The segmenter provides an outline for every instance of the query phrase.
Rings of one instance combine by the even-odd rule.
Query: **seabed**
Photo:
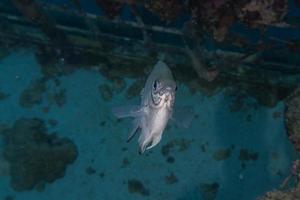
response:
[[[143,155],[138,154],[137,137],[129,143],[126,142],[130,127],[130,119],[118,120],[111,114],[111,108],[118,105],[139,103],[139,95],[128,98],[126,91],[136,79],[124,79],[124,85],[117,89],[107,90],[107,86],[114,89],[114,83],[108,80],[93,67],[86,69],[82,68],[73,70],[71,73],[51,79],[44,80],[41,72],[41,68],[32,49],[17,49],[0,60],[0,90],[5,97],[0,100],[0,114],[1,130],[12,127],[17,120],[24,118],[28,119],[37,118],[42,120],[47,128],[47,133],[55,133],[60,138],[68,137],[76,146],[78,155],[74,162],[67,165],[63,177],[57,178],[53,182],[41,181],[31,190],[16,191],[11,186],[11,178],[9,164],[2,155],[1,160],[0,199],[25,199],[36,200],[71,199],[75,200],[90,199],[128,199],[200,200],[253,200],[267,192],[279,187],[282,182],[290,173],[291,162],[296,158],[296,153],[288,139],[284,124],[284,103],[280,101],[272,108],[260,105],[255,99],[248,97],[243,98],[243,105],[236,110],[232,109],[236,99],[231,95],[230,88],[222,89],[212,96],[208,96],[200,92],[193,93],[183,84],[179,82],[176,100],[176,105],[192,106],[194,110],[194,119],[189,129],[178,129],[170,122],[159,145],[148,151]],[[43,87],[35,97],[35,101],[27,102],[21,101],[24,91],[28,90],[36,80],[42,80]],[[2,151],[6,148],[3,141]]]

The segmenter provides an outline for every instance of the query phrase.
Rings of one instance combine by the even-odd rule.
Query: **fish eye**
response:
[[[157,90],[158,84],[158,80],[155,80],[153,85],[153,89],[156,90]]]

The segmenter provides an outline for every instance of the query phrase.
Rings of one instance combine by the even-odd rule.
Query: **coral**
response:
[[[286,14],[287,14],[288,4],[288,0],[263,0],[265,1],[257,0],[250,0],[252,1],[248,2],[239,9],[238,14],[239,19],[244,22],[248,24],[253,26],[260,25],[272,25],[280,23],[283,19]]]
[[[162,1],[158,0],[146,0],[145,3],[145,7],[151,11],[159,16],[162,20],[169,21],[175,20],[179,15],[182,9],[182,5],[183,6],[180,0],[166,0]]]
[[[20,97],[19,101],[20,105],[24,107],[29,108],[36,104],[40,104],[42,102],[42,98],[44,93],[46,89],[46,83],[44,79],[39,79],[31,81],[30,86],[23,91]]]
[[[294,145],[295,149],[299,152],[300,152],[300,88],[297,88],[294,93],[290,96],[286,102],[286,107],[284,117],[285,115],[285,124],[289,138],[292,142]]]
[[[59,138],[54,134],[48,135],[43,121],[39,119],[27,119],[23,118],[16,121],[13,126],[2,131],[2,135],[4,136],[4,158],[9,162],[10,166],[11,185],[14,190],[18,191],[29,190],[43,183],[53,183],[57,178],[63,178],[67,165],[74,162],[78,154],[76,146],[72,142],[72,141],[66,138]]]
[[[300,183],[298,183],[298,185],[294,188],[290,189],[287,191],[282,191],[276,190],[269,192],[267,192],[264,196],[257,199],[258,200],[299,200],[300,198]]]

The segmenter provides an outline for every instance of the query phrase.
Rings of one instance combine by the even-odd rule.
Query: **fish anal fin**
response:
[[[127,140],[126,141],[127,143],[131,141],[132,139],[136,134],[139,130],[139,122],[136,118],[133,122],[133,126],[129,135],[128,136]]]

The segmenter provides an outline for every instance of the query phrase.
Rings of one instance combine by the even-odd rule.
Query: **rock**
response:
[[[10,166],[11,185],[14,190],[19,191],[30,190],[43,183],[51,183],[64,176],[67,165],[73,163],[78,155],[77,148],[71,140],[66,138],[59,138],[54,134],[48,134],[44,122],[39,119],[27,119],[23,118],[16,121],[13,127],[3,130],[2,134],[4,137],[4,158],[9,162]]]

